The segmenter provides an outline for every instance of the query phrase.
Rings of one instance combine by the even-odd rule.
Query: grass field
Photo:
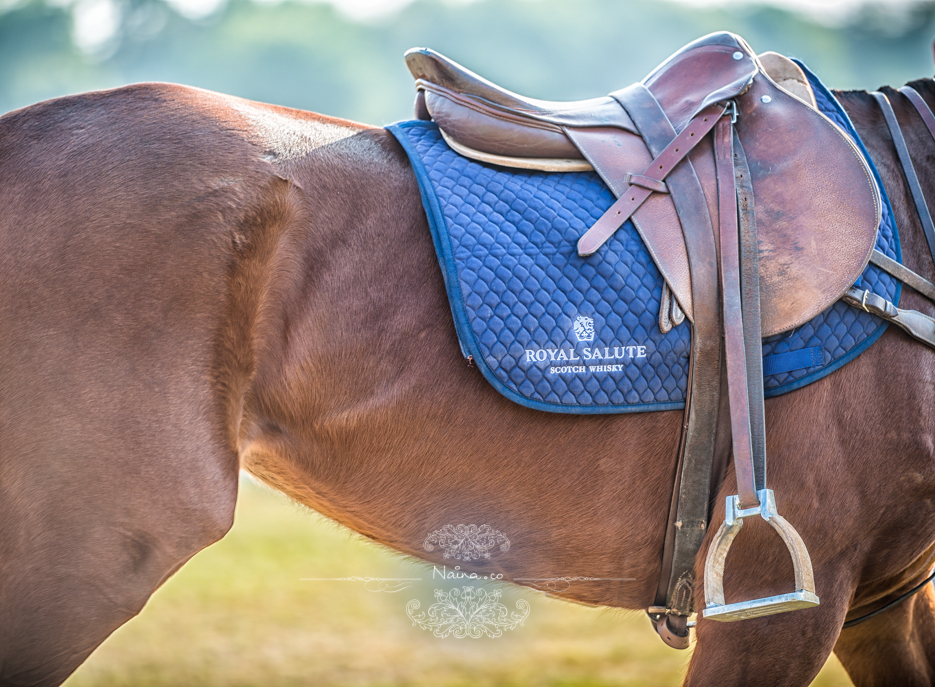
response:
[[[141,615],[117,631],[66,683],[67,687],[189,687],[371,686],[376,687],[625,687],[679,685],[689,654],[668,649],[655,635],[643,615],[583,607],[549,598],[540,593],[507,585],[491,587],[502,591],[501,601],[512,611],[520,598],[530,603],[530,613],[524,624],[498,638],[438,638],[412,624],[404,610],[409,599],[420,599],[422,612],[434,601],[431,567],[391,553],[253,483],[243,479],[234,529],[220,542],[199,554],[155,594]],[[360,581],[303,581],[303,577],[420,577],[426,580],[397,593],[368,592]],[[826,687],[852,684],[833,657],[813,684]]]

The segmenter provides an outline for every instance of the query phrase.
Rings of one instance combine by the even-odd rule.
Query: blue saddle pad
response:
[[[433,122],[409,121],[388,126],[406,151],[416,175],[444,278],[462,351],[472,357],[488,381],[507,398],[534,409],[570,413],[620,413],[684,408],[691,332],[688,320],[663,335],[657,323],[663,280],[633,224],[627,221],[597,253],[584,259],[575,251],[578,239],[616,199],[596,173],[541,173],[483,164],[458,155],[447,146]],[[887,325],[881,319],[840,302],[793,331],[763,339],[766,396],[775,396],[814,382],[856,357],[883,333]],[[807,70],[820,110],[850,133],[869,162],[884,200],[876,248],[899,261],[899,241],[892,210],[876,171],[848,117],[829,91]],[[897,303],[901,284],[871,264],[857,283]]]

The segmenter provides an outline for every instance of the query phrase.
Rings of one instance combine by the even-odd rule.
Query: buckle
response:
[[[724,112],[725,115],[730,114],[732,124],[737,122],[739,115],[739,111],[735,100],[730,100],[726,102],[726,108]]]
[[[728,622],[752,618],[816,606],[820,603],[815,591],[814,577],[809,554],[801,537],[791,525],[778,514],[772,490],[764,489],[757,492],[759,506],[745,509],[740,507],[738,495],[727,497],[725,520],[720,527],[708,552],[705,564],[705,608],[701,617]],[[794,569],[796,591],[791,594],[785,594],[729,604],[725,603],[723,585],[724,566],[730,545],[742,527],[744,518],[756,516],[762,516],[782,539],[791,555]]]

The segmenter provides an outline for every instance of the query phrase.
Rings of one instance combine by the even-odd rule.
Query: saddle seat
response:
[[[406,63],[416,80],[417,95],[416,112],[418,118],[446,123],[443,133],[449,141],[478,153],[528,159],[518,166],[556,171],[530,160],[554,159],[581,160],[585,159],[564,133],[564,127],[614,126],[638,135],[638,130],[629,116],[612,95],[584,100],[563,102],[534,99],[517,94],[493,83],[431,49],[414,47],[405,54]],[[724,51],[732,55],[741,50],[741,39],[723,41],[724,34],[713,34],[695,42],[675,55],[654,72],[684,70],[686,57],[695,63],[693,69],[703,77],[682,93],[697,111],[717,99],[718,94],[734,93],[748,85],[755,71],[749,61],[719,60],[722,64],[712,70],[712,58],[723,57]],[[807,88],[805,77],[791,61],[772,52],[790,65],[783,65],[788,73],[798,70],[799,82]]]
[[[659,151],[650,151],[626,107],[628,89],[643,87],[652,94],[675,133],[681,132],[698,113],[714,103],[734,100],[738,114],[736,129],[750,165],[755,199],[759,248],[762,332],[764,337],[795,328],[829,307],[854,283],[868,263],[882,212],[879,191],[861,154],[849,137],[816,109],[804,75],[790,60],[774,53],[759,58],[741,37],[725,32],[708,35],[682,48],[638,84],[600,98],[564,103],[525,98],[496,85],[429,49],[417,48],[406,52],[407,65],[417,81],[416,116],[434,120],[448,143],[460,154],[491,164],[547,171],[596,171],[618,199],[628,188],[631,179],[644,173]],[[689,262],[676,202],[661,184],[631,217],[681,310],[694,322]],[[705,139],[679,165],[689,162],[699,178],[713,226],[718,227],[717,186],[712,145]],[[787,88],[781,87],[768,75],[767,64]]]
[[[564,127],[615,126],[636,134],[637,130],[627,114],[611,96],[568,102],[546,101],[523,97],[488,81],[438,53],[426,48],[415,48],[406,52],[406,63],[416,79],[417,94],[416,113],[419,119],[445,121],[443,136],[456,149],[469,151],[468,156],[476,158],[485,154],[538,160],[533,166],[546,171],[579,171],[592,169],[564,132]],[[519,159],[513,165],[524,166]]]

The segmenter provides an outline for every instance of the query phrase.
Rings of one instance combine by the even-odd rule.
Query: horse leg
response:
[[[847,595],[827,593],[821,594],[821,605],[814,608],[735,622],[721,622],[700,618],[696,630],[696,644],[684,685],[690,687],[760,685],[766,687],[805,687],[812,682],[832,652],[848,603]],[[820,590],[833,590],[834,581],[815,580]],[[786,571],[783,567],[783,579],[792,580],[791,563]],[[740,596],[749,599],[764,595],[754,593]],[[765,564],[756,571],[765,571],[769,566]]]
[[[856,687],[875,685],[926,686],[935,683],[935,591],[932,584],[927,584],[923,590],[907,600],[860,624],[842,631],[834,650]]]
[[[224,464],[206,462],[187,466],[182,461],[199,452],[196,446],[173,457],[158,449],[131,459],[115,460],[102,441],[96,446],[105,456],[91,454],[73,445],[72,452],[55,453],[48,462],[28,453],[4,454],[0,503],[0,684],[7,686],[54,686],[65,680],[109,634],[140,612],[152,593],[196,552],[220,538],[232,524],[237,485],[236,455]],[[15,469],[30,462],[29,469]]]

